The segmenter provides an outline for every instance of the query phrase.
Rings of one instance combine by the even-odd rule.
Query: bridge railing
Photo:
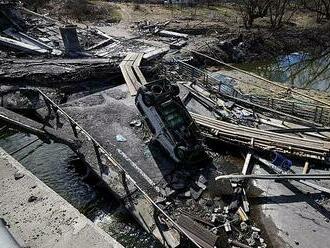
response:
[[[134,179],[125,169],[115,158],[111,153],[107,152],[107,150],[96,140],[81,126],[69,115],[60,107],[54,102],[44,93],[40,90],[38,90],[46,105],[48,112],[46,119],[50,120],[51,113],[55,116],[56,120],[56,124],[60,123],[60,118],[61,116],[65,118],[65,121],[69,122],[75,137],[82,142],[90,142],[89,147],[94,150],[93,155],[96,156],[96,159],[99,165],[99,174],[102,179],[102,174],[105,174],[107,170],[111,166],[111,173],[118,176],[112,176],[110,180],[114,183],[116,188],[122,188],[126,190],[126,194],[127,195],[123,196],[129,198],[136,191],[140,192],[142,196],[149,204],[153,208],[154,214],[150,213],[153,217],[156,213],[161,215],[172,224],[173,227],[180,232],[194,243],[197,247],[201,247],[197,242],[160,207],[157,204],[141,186]],[[101,160],[105,159],[106,163]],[[89,156],[92,154],[86,154]],[[152,228],[149,225],[148,228]]]
[[[330,125],[330,108],[325,106],[321,106],[305,102],[299,102],[261,96],[252,95],[248,94],[244,94],[238,90],[234,88],[234,85],[227,80],[226,81],[217,78],[211,75],[207,72],[203,70],[197,68],[184,62],[176,60],[175,63],[177,72],[187,80],[194,82],[200,83],[207,87],[210,90],[215,91],[224,97],[228,96],[243,100],[279,111],[303,118],[307,120],[313,121],[325,125]],[[228,80],[231,77],[225,76]]]

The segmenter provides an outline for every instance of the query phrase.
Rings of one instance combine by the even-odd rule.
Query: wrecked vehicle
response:
[[[203,148],[202,140],[195,123],[178,96],[180,91],[178,86],[166,80],[159,80],[147,84],[140,88],[139,89],[135,101],[137,108],[144,117],[149,128],[153,135],[153,142],[159,143],[175,162],[196,163],[206,159],[206,154]]]

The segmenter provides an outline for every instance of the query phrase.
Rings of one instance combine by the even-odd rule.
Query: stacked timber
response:
[[[309,139],[272,132],[248,127],[225,122],[193,113],[190,113],[200,127],[204,134],[215,137],[220,140],[245,146],[257,148],[264,150],[271,150],[294,155],[298,156],[324,160],[328,159],[330,154],[330,142],[326,141]]]

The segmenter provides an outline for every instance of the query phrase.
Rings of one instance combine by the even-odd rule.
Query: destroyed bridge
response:
[[[63,25],[58,21],[23,8],[12,8],[7,3],[0,14],[6,28],[1,31],[0,46],[13,51],[1,60],[0,123],[1,130],[9,129],[31,134],[46,143],[55,142],[62,143],[70,147],[93,173],[106,184],[143,228],[157,239],[164,247],[185,247],[189,245],[199,247],[268,247],[270,228],[257,213],[268,216],[276,227],[299,239],[301,244],[321,243],[329,232],[329,208],[326,201],[319,203],[312,197],[330,194],[330,174],[325,171],[329,169],[330,152],[330,104],[301,92],[234,67],[193,50],[181,48],[187,44],[188,35],[162,29],[157,35],[164,36],[171,45],[156,46],[149,40],[112,37],[98,29],[90,30]],[[296,100],[247,94],[238,89],[239,79],[227,76],[216,77],[206,70],[193,66],[192,59],[201,56],[234,70],[263,81],[266,87],[276,87],[298,97],[301,101]],[[229,164],[224,160],[230,152],[243,157],[242,164]],[[194,155],[197,144],[202,144],[203,159],[188,161],[187,156]],[[314,241],[301,235],[301,229],[307,232],[313,229]],[[35,23],[36,29],[23,29],[21,22]],[[182,49],[191,54],[191,58],[174,56]],[[288,236],[283,238],[285,243],[299,242]],[[85,79],[93,79],[92,85],[101,82],[95,90]],[[253,187],[260,189],[260,195],[250,193]],[[273,210],[255,205],[273,205]],[[286,207],[287,201],[295,206],[291,208]],[[18,12],[23,13],[24,19],[18,18]],[[84,37],[93,37],[83,44]],[[71,95],[76,86],[78,93]],[[143,93],[141,103],[138,96]],[[18,148],[23,149],[30,143]]]

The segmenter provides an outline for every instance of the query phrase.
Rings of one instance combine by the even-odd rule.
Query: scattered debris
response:
[[[284,155],[327,161],[330,155],[330,143],[317,132],[330,131],[326,128],[319,127],[315,115],[313,120],[294,115],[295,105],[291,107],[280,105],[289,101],[281,101],[278,106],[268,99],[266,103],[262,97],[245,95],[235,88],[237,81],[232,78],[222,75],[216,78],[205,72],[175,58],[176,54],[183,57],[178,50],[188,44],[188,34],[163,29],[170,21],[152,23],[148,21],[136,23],[141,33],[164,43],[153,45],[145,45],[154,41],[144,40],[140,37],[131,39],[116,39],[94,28],[81,29],[71,25],[65,26],[59,22],[32,12],[36,19],[26,17],[22,20],[36,27],[27,29],[25,34],[16,23],[1,31],[0,46],[15,50],[1,61],[0,79],[7,83],[30,82],[40,85],[67,84],[79,82],[83,80],[100,78],[110,80],[109,74],[115,76],[122,75],[132,96],[137,95],[135,103],[153,135],[153,140],[157,140],[171,158],[169,168],[162,168],[162,162],[154,161],[148,146],[144,144],[142,160],[153,170],[161,171],[160,181],[155,183],[153,173],[148,174],[144,166],[137,165],[122,151],[117,151],[123,160],[129,163],[130,170],[104,174],[100,165],[100,175],[121,175],[123,183],[118,180],[118,188],[134,187],[134,192],[126,191],[125,198],[129,192],[134,200],[129,203],[132,210],[141,202],[137,194],[149,194],[142,202],[153,209],[146,211],[147,207],[141,206],[152,223],[145,224],[146,229],[156,226],[154,222],[158,221],[162,235],[174,248],[180,244],[180,239],[173,235],[174,229],[182,229],[189,239],[203,247],[266,247],[261,230],[253,224],[252,217],[248,215],[251,210],[246,190],[250,179],[302,180],[309,179],[330,179],[330,174],[307,174],[310,169],[308,162],[303,174],[290,174],[293,160]],[[241,175],[225,174],[217,163],[206,161],[206,149],[212,156],[218,152],[206,144],[204,139],[244,147],[247,154]],[[49,130],[48,123],[60,119],[59,115],[51,116],[50,111],[56,112],[61,108],[43,97],[44,103],[48,109],[47,120],[39,129],[22,117],[21,124],[13,113],[2,111],[1,120],[41,136],[47,141],[56,135]],[[275,152],[271,165],[286,174],[251,174],[254,164],[252,159],[260,151],[267,153]],[[179,97],[180,89],[174,82],[176,78],[191,80],[184,87],[189,92],[183,101],[186,105],[192,98],[210,112],[209,117],[195,113],[189,114]],[[238,61],[245,57],[246,44],[241,39],[229,40],[220,43],[220,48]],[[2,94],[1,98],[2,104],[10,107],[24,105],[37,109],[41,106],[31,104],[37,99],[16,94],[13,99]],[[131,114],[122,125],[133,127],[127,131],[135,131],[139,136],[143,122]],[[92,140],[91,136],[72,120],[68,119],[76,137],[84,133],[88,140]],[[106,151],[93,140],[93,144],[99,163],[104,162]],[[307,125],[297,128],[285,128],[283,123],[286,118],[298,125]],[[159,63],[161,56],[167,53],[170,71]],[[124,101],[127,92],[125,91],[111,98]],[[275,125],[280,119],[282,123],[270,130],[263,130],[263,125]],[[115,137],[117,142],[125,142],[129,140],[118,133]],[[18,59],[19,55],[38,55],[38,58]],[[110,163],[125,167],[109,155]],[[16,171],[14,176],[17,181],[25,175]],[[31,195],[27,202],[34,202],[39,198]],[[329,193],[320,186],[314,185],[314,188]],[[318,105],[315,111],[304,111],[318,115]],[[304,137],[310,133],[314,133],[313,139]],[[60,142],[72,144],[59,136]],[[77,59],[62,59],[62,55]],[[139,219],[140,210],[136,210],[135,214]],[[142,74],[150,67],[151,73]],[[146,181],[146,185],[139,185],[140,181]],[[19,97],[24,103],[15,102]],[[303,182],[307,185],[314,184],[309,182]],[[173,77],[173,82],[169,81],[169,77]],[[194,163],[199,166],[187,166]],[[38,95],[37,102],[42,95]],[[89,57],[84,59],[76,57]]]
[[[116,141],[121,142],[126,142],[127,140],[125,137],[120,134],[116,135]]]
[[[33,202],[37,200],[39,198],[37,197],[32,195],[32,197],[31,195],[28,199],[28,202]]]
[[[158,32],[159,35],[167,37],[182,38],[187,39],[188,37],[188,35],[186,34],[175,32],[166,30],[162,30]]]
[[[45,54],[49,53],[49,51],[43,48],[42,48],[19,41],[12,39],[0,36],[0,46],[3,46],[15,49],[21,51],[33,54]]]
[[[17,171],[14,175],[15,180],[18,180],[24,177],[26,175],[20,171]]]
[[[141,127],[142,126],[142,122],[139,120],[134,120],[132,121],[128,124],[132,127]]]

